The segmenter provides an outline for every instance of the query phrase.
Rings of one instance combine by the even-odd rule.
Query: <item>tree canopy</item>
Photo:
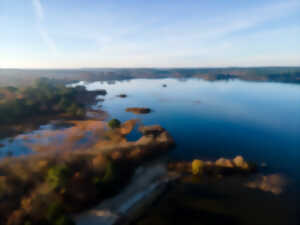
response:
[[[42,78],[36,81],[35,85],[29,87],[23,88],[17,88],[11,87],[1,88],[0,91],[1,100],[0,105],[0,124],[8,124],[21,122],[23,120],[36,115],[43,115],[57,113],[66,113],[71,116],[82,117],[85,113],[84,106],[78,102],[76,97],[78,93],[82,91],[81,89],[77,88],[68,88],[56,81],[46,78]]]

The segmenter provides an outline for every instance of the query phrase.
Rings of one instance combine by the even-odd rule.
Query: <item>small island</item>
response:
[[[126,108],[126,112],[131,112],[135,114],[147,114],[151,112],[152,110],[149,108],[142,108],[136,107],[132,107],[130,108]]]
[[[178,209],[185,209],[185,213],[178,217],[183,223],[190,217],[207,221],[216,220],[215,225],[226,217],[230,224],[235,224],[232,215],[224,217],[219,213],[220,205],[233,205],[226,199],[243,199],[246,206],[252,199],[266,200],[262,192],[278,196],[284,191],[288,181],[280,174],[271,174],[259,173],[261,168],[266,167],[265,162],[259,166],[247,161],[240,154],[234,158],[199,158],[188,161],[178,161],[165,154],[175,146],[175,141],[169,132],[159,125],[143,126],[143,121],[139,118],[123,121],[116,118],[106,119],[111,116],[99,108],[99,102],[105,100],[100,98],[107,93],[101,88],[90,92],[83,86],[69,87],[58,81],[50,79],[40,79],[30,87],[0,87],[0,136],[11,136],[22,133],[18,140],[23,141],[32,152],[24,157],[18,157],[7,150],[7,155],[0,163],[0,224],[13,225],[53,225],[91,225],[104,224],[108,225],[126,224],[139,225],[150,219],[151,224],[159,224],[161,220],[161,212],[168,208],[164,217],[171,224]],[[129,107],[125,111],[136,114],[146,114],[152,112],[151,108]],[[28,132],[34,130],[41,124],[51,124],[51,129],[40,132]],[[202,208],[212,213],[206,218]],[[130,135],[135,135],[136,129],[140,132],[134,140]],[[127,94],[121,94],[114,97],[126,98]],[[182,149],[188,151],[188,141]],[[186,202],[197,202],[186,206]],[[228,212],[224,206],[224,216]],[[267,203],[272,206],[272,199]],[[243,197],[252,195],[248,199]],[[96,102],[98,107],[93,106]]]
[[[128,96],[125,94],[120,94],[118,95],[117,96],[117,97],[122,98],[126,98]]]

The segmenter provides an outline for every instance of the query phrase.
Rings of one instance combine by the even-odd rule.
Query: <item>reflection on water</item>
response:
[[[138,79],[112,83],[96,82],[90,83],[80,82],[89,90],[106,89],[108,93],[95,107],[99,107],[108,112],[111,118],[117,118],[122,121],[138,118],[145,125],[159,124],[168,130],[175,139],[177,146],[169,155],[172,159],[189,160],[194,158],[213,159],[224,157],[231,158],[237,155],[242,155],[247,160],[268,165],[264,173],[281,173],[290,177],[297,190],[292,190],[293,204],[299,199],[300,175],[300,85],[260,82],[248,82],[236,80],[212,82],[196,79],[179,80],[173,79]],[[279,217],[275,217],[272,221],[282,224],[286,218],[290,218],[291,210],[297,211],[296,207],[284,198],[275,198],[272,194],[257,192],[256,189],[238,188],[228,180],[228,184],[214,185],[210,184],[187,184],[176,186],[160,203],[159,207],[152,209],[150,217],[137,224],[159,224],[180,224],[182,218],[186,224],[186,219],[190,218],[190,224],[198,224],[202,218],[206,218],[207,225],[223,221],[223,224],[240,224],[230,215],[240,213],[243,219],[250,217],[255,219],[248,221],[259,222],[260,217],[266,220],[277,210]],[[31,153],[33,141],[40,142],[44,139],[28,139],[21,135],[13,140],[5,139],[0,142],[5,147],[0,147],[0,154],[4,155],[11,151],[18,155]],[[262,176],[249,183],[248,187],[263,189],[273,192],[280,193],[284,182],[277,177]],[[124,111],[128,107],[143,107],[152,108],[152,112],[148,114],[137,115]],[[31,134],[35,135],[47,130],[53,130],[50,124],[42,127]],[[127,138],[133,141],[139,137],[139,132],[135,129]],[[257,201],[265,201],[265,206],[256,207]],[[178,210],[187,217],[173,217],[174,214],[179,215]],[[127,98],[118,98],[118,94],[126,94]],[[172,208],[167,207],[170,201],[174,203]],[[283,208],[290,203],[290,209]],[[160,216],[165,215],[165,223]],[[242,204],[244,208],[234,207]],[[243,224],[250,224],[245,220]],[[274,182],[276,186],[274,190]]]
[[[3,147],[0,150],[1,154],[0,157],[11,156],[18,156],[30,154],[38,152],[40,153],[45,152],[58,152],[74,150],[86,149],[94,144],[99,141],[105,129],[105,126],[102,121],[92,120],[85,120],[83,121],[73,121],[69,123],[59,123],[54,121],[47,125],[42,126],[37,130],[19,135],[14,138],[6,139],[2,140]]]
[[[79,85],[85,85],[88,90],[106,89],[108,93],[103,102],[101,98],[95,108],[101,107],[112,117],[124,121],[135,118],[140,118],[145,125],[158,123],[168,130],[175,138],[178,147],[171,154],[172,158],[183,159],[191,159],[197,157],[201,157],[209,159],[215,159],[221,157],[231,157],[242,154],[247,160],[251,160],[260,164],[265,162],[268,166],[268,170],[287,173],[293,176],[300,176],[300,165],[298,161],[300,154],[300,85],[260,82],[248,82],[236,80],[212,82],[196,79],[177,80],[173,79],[138,79],[133,80],[112,83],[100,82],[80,82]],[[17,138],[11,142],[7,139],[1,142],[5,146],[0,149],[2,155],[12,151],[18,154],[24,154],[30,152],[29,146],[23,145],[24,140]],[[139,115],[125,112],[126,107],[149,107],[154,111],[149,114]],[[139,134],[136,130],[130,135],[129,140],[135,140]],[[52,128],[48,126],[42,126],[38,132]],[[126,94],[127,98],[118,98],[118,94]]]
[[[181,80],[171,79],[138,79],[128,81],[116,82],[112,84],[97,82],[87,84],[86,87],[90,90],[102,88],[107,90],[108,94],[103,103],[103,109],[108,112],[111,117],[117,118],[123,121],[134,118],[141,118],[144,124],[158,123],[167,129],[175,138],[177,145],[176,150],[171,153],[172,157],[182,159],[191,159],[197,157],[211,158],[215,159],[222,156],[231,158],[236,155],[243,155],[246,159],[259,163],[267,163],[269,170],[284,172],[294,175],[300,175],[300,165],[297,161],[300,157],[300,86],[291,84],[248,82],[236,80],[212,82],[196,79]],[[126,107],[148,107],[154,110],[151,114],[144,115],[135,115],[125,112]],[[115,96],[122,93],[127,94],[128,98],[119,98]],[[168,87],[162,87],[164,83]]]
[[[145,214],[131,225],[180,225],[184,224],[195,225],[201,224],[202,225],[268,225],[298,225],[299,219],[297,215],[297,201],[293,197],[273,195],[272,193],[265,192],[243,187],[243,183],[241,178],[229,177],[225,179],[215,180],[204,179],[191,176],[171,185],[169,189],[159,200],[154,203],[152,207],[146,210]]]
[[[284,189],[288,182],[287,181],[285,177],[279,174],[272,174],[267,176],[261,175],[257,176],[254,180],[247,183],[246,186],[250,188],[259,189],[266,192],[270,192],[276,195],[277,195],[281,194],[284,190]]]
[[[214,82],[192,79],[181,81],[173,79],[161,80],[133,80],[125,82],[117,82],[113,85],[99,82],[88,84],[87,88],[91,90],[102,87],[108,91],[107,100],[103,102],[103,108],[112,117],[124,120],[135,118],[140,118],[144,124],[158,123],[168,130],[176,140],[177,148],[169,154],[173,159],[188,160],[195,158],[212,159],[242,155],[248,160],[269,166],[261,171],[266,174],[255,178],[252,183],[242,182],[234,178],[215,183],[190,183],[177,184],[167,192],[161,200],[157,202],[137,224],[200,224],[293,224],[297,223],[298,208],[300,180],[300,86],[288,84],[248,82],[235,80]],[[125,112],[126,107],[148,107],[154,110],[151,114],[144,115],[135,115]],[[286,182],[269,173],[282,173],[292,179],[292,185],[281,195]],[[122,92],[129,96],[123,99],[114,97]],[[168,84],[164,89],[161,84]]]
[[[0,140],[0,144],[3,145],[0,149],[0,159],[1,157],[10,156],[18,156],[30,154],[33,152],[29,145],[31,144],[43,142],[44,140],[33,138],[28,138],[31,136],[36,136],[45,131],[54,130],[52,129],[59,128],[52,124],[46,124],[48,125],[43,125],[38,129],[32,132],[16,136],[15,138],[6,138],[2,140]]]

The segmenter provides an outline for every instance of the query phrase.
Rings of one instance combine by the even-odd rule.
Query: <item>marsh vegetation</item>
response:
[[[174,142],[164,129],[160,128],[155,136],[149,132],[136,142],[127,142],[125,136],[132,131],[135,121],[129,121],[103,133],[104,139],[100,139],[89,148],[75,151],[71,149],[58,152],[54,149],[47,151],[47,154],[40,154],[19,158],[7,158],[2,160],[0,164],[0,212],[1,224],[14,225],[22,225],[26,223],[34,225],[43,224],[72,224],[69,214],[79,212],[90,207],[115,194],[130,181],[130,178],[136,167],[146,160],[148,160],[173,146]],[[76,132],[72,134],[76,136]]]

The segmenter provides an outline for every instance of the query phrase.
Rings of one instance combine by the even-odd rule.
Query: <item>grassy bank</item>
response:
[[[79,212],[92,206],[106,198],[115,194],[128,183],[136,167],[145,161],[150,159],[162,153],[173,145],[173,140],[161,126],[158,133],[156,127],[152,127],[153,133],[144,134],[137,142],[126,142],[125,135],[130,131],[127,131],[128,123],[125,123],[125,126],[107,131],[105,135],[109,140],[107,140],[105,146],[99,142],[89,149],[78,151],[68,151],[33,155],[22,158],[8,158],[3,160],[0,164],[0,224],[15,225],[33,225],[74,224],[68,215]]]
[[[96,95],[102,94],[103,95],[107,93],[104,90],[95,92],[87,92],[84,87],[70,88],[66,88],[64,84],[58,81],[45,78],[38,79],[33,86],[26,87],[6,87],[0,88],[0,137],[12,136],[25,131],[35,128],[44,123],[52,119],[58,118],[61,119],[83,119],[86,114],[87,104],[92,103],[94,100]]]

